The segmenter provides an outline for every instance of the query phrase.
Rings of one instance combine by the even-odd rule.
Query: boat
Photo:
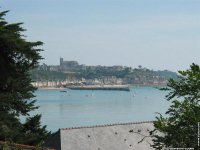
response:
[[[68,92],[66,90],[62,90],[59,92]]]

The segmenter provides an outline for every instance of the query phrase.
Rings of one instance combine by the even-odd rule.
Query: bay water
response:
[[[162,91],[156,88],[150,87],[131,87],[129,92],[125,91],[119,91],[97,90],[66,90],[66,92],[62,92],[59,90],[39,90],[35,92],[36,98],[37,100],[36,105],[41,107],[33,113],[42,113],[42,124],[47,125],[47,129],[54,132],[61,128],[75,127],[86,126],[99,125],[121,123],[133,122],[146,121],[150,121],[154,120],[157,115],[156,112],[164,114],[171,103],[165,100],[166,91]]]

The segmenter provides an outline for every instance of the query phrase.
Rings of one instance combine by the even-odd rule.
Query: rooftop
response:
[[[135,149],[140,150],[145,150],[154,149],[150,146],[152,143],[152,139],[149,134],[149,130],[150,131],[154,129],[153,122],[151,121],[147,121],[145,122],[134,122],[130,123],[112,124],[107,125],[91,126],[80,127],[70,128],[63,128],[56,132],[50,141],[52,140],[55,142],[57,139],[56,145],[57,143],[56,147],[52,145],[48,145],[48,146],[63,150],[131,150]]]

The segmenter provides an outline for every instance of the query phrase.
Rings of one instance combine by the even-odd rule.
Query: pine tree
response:
[[[21,27],[22,23],[8,23],[4,18],[4,17],[8,11],[3,11],[5,12],[0,12],[0,140],[9,141],[26,144],[33,144],[35,145],[40,144],[46,139],[49,134],[46,130],[46,126],[41,127],[40,122],[40,114],[32,117],[29,116],[30,111],[32,111],[38,108],[35,104],[34,96],[34,92],[36,88],[32,86],[29,72],[38,65],[38,60],[42,59],[39,52],[43,50],[37,47],[40,46],[44,43],[39,41],[35,42],[30,42],[26,40],[24,35],[22,34],[25,30]],[[28,117],[26,122],[24,124],[20,122],[19,116],[24,116]]]
[[[180,79],[177,81],[170,79],[167,86],[165,90],[169,90],[169,94],[166,96],[167,100],[171,100],[172,104],[166,113],[168,117],[164,117],[160,114],[154,123],[156,129],[152,132],[154,136],[154,142],[153,147],[157,149],[162,149],[163,147],[180,148],[189,148],[200,149],[198,142],[198,122],[200,122],[200,68],[197,64],[192,64],[190,69],[183,71],[179,71],[180,75]],[[157,131],[164,133],[162,137],[154,132]]]

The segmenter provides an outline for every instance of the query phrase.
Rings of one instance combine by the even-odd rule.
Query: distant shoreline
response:
[[[161,88],[166,86],[164,85],[90,85],[86,86],[74,86],[58,87],[38,87],[37,91],[38,90],[64,90],[70,89],[73,90],[116,90],[129,91],[130,87],[150,87]]]
[[[75,90],[116,90],[129,91],[129,85],[102,85],[104,86],[97,85],[89,85],[87,86],[74,86],[58,87],[38,87],[37,91],[38,90],[68,90],[66,89]]]

